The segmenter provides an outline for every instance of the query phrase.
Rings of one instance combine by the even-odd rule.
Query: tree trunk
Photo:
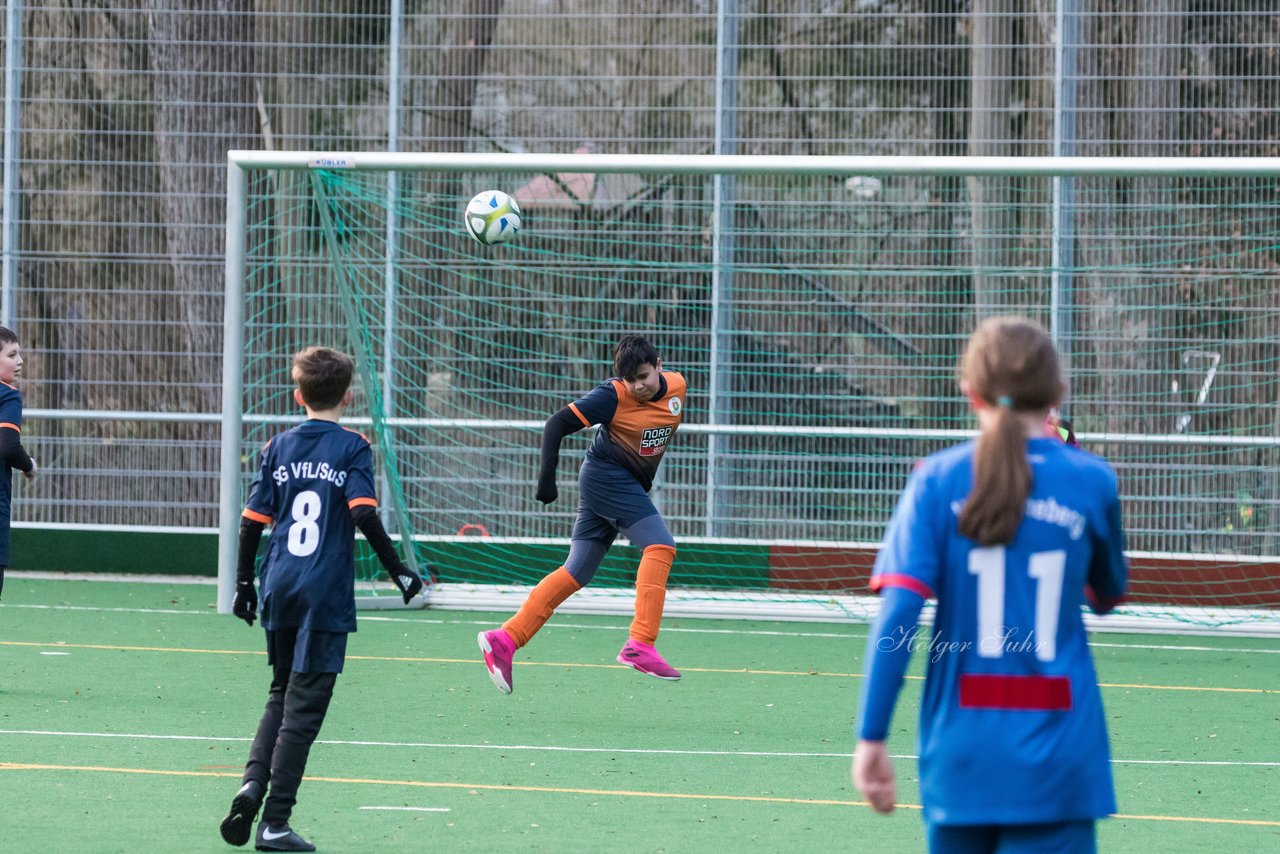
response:
[[[1136,16],[1132,53],[1134,66],[1124,83],[1126,90],[1124,117],[1128,120],[1128,153],[1132,156],[1175,156],[1182,153],[1182,143],[1179,138],[1181,74],[1181,55],[1187,21],[1188,0],[1145,0]]]
[[[477,88],[485,67],[487,55],[505,0],[465,0],[463,13],[459,16],[453,29],[451,40],[440,47],[443,53],[441,82],[428,145],[435,151],[462,151],[471,136],[471,122]]]
[[[1089,200],[1079,214],[1079,254],[1084,293],[1089,295],[1099,414],[1109,432],[1163,432],[1174,428],[1158,405],[1168,400],[1171,351],[1158,307],[1177,303],[1174,261],[1158,237],[1177,213],[1169,206],[1169,179],[1097,178],[1079,182],[1078,198]],[[1151,0],[1139,15],[1120,18],[1105,0],[1082,3],[1082,44],[1080,71],[1081,115],[1080,154],[1093,156],[1111,154],[1144,155],[1172,153],[1179,117],[1179,61],[1186,20],[1186,0]],[[1147,235],[1150,243],[1117,239],[1117,235]],[[1138,44],[1121,52],[1120,46]]]
[[[472,118],[477,90],[485,68],[488,52],[504,4],[502,0],[465,0],[460,4],[460,15],[446,27],[439,48],[435,105],[428,115],[427,129],[422,144],[426,150],[445,152],[464,151],[472,137]],[[444,319],[438,328],[441,333],[436,344],[442,352],[456,352],[458,348],[452,330],[454,317],[466,311],[454,294],[471,294],[485,285],[461,278],[447,264],[433,267],[436,284],[426,279],[427,291],[421,295]],[[461,215],[461,176],[455,172],[422,176],[421,193],[432,193],[444,202],[458,200],[457,215]],[[502,365],[504,355],[497,329],[502,325],[498,314],[492,314],[487,317],[496,332],[488,341],[477,342],[475,357],[479,364]],[[423,347],[418,340],[411,338],[411,346]],[[499,309],[500,305],[495,301],[491,307]]]
[[[154,134],[160,193],[159,204],[174,291],[179,301],[187,356],[184,373],[191,384],[192,410],[206,412],[218,410],[219,393],[208,384],[209,364],[217,361],[221,353],[220,313],[223,284],[219,259],[223,258],[225,209],[225,151],[247,146],[254,124],[249,40],[252,0],[186,0],[177,6],[165,0],[148,0],[150,51],[155,103]]]

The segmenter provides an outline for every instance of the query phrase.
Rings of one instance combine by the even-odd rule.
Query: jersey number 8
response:
[[[320,496],[315,491],[307,490],[298,493],[292,504],[291,511],[293,521],[288,530],[287,548],[291,554],[300,557],[307,557],[317,550],[320,540],[320,529],[317,523],[321,515],[322,507]]]

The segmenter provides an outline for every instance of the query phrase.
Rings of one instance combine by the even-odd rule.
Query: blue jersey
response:
[[[1104,714],[1082,618],[1087,585],[1101,598],[1114,599],[1124,593],[1127,575],[1116,478],[1110,467],[1098,457],[1050,438],[1037,438],[1027,444],[1034,483],[1020,527],[1009,546],[982,547],[958,533],[958,513],[973,487],[974,441],[931,455],[913,474],[890,524],[872,576],[872,589],[903,588],[938,600],[920,716],[920,786],[926,821],[938,824],[1019,824],[1090,820],[1116,811]]]
[[[12,467],[6,462],[0,461],[0,567],[9,566],[10,521],[12,490]],[[20,434],[22,421],[22,397],[18,389],[6,383],[0,382],[0,429],[11,429]]]
[[[351,632],[356,630],[354,591],[354,523],[350,510],[361,505],[376,506],[371,447],[365,436],[327,420],[309,420],[272,439],[262,450],[260,463],[243,516],[273,526],[261,567],[261,620],[265,630],[293,628],[321,632]]]

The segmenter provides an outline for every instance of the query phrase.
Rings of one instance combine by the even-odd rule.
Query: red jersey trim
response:
[[[11,429],[17,432],[21,433],[20,427],[18,425],[8,422],[2,422],[0,425],[0,429],[7,428]]]
[[[914,592],[926,599],[934,598],[934,592],[927,584],[909,575],[896,573],[872,576],[868,585],[873,592],[878,592],[885,587],[898,587]]]
[[[578,418],[582,422],[584,426],[588,427],[591,426],[589,421],[579,410],[574,403],[570,403],[568,407]]]
[[[1072,707],[1071,684],[1069,677],[1058,676],[985,674],[961,674],[959,686],[959,700],[961,708],[972,709],[1042,711],[1069,711]]]
[[[1125,601],[1125,595],[1109,596],[1102,596],[1098,594],[1091,585],[1086,585],[1085,590],[1086,599],[1092,611],[1100,615],[1107,614],[1117,606]]]
[[[377,507],[377,502],[375,498],[365,497],[360,497],[352,499],[348,503],[348,508],[353,509],[359,506],[368,506]]]
[[[271,516],[259,513],[246,507],[241,515],[245,518],[265,524],[271,524],[273,520]]]

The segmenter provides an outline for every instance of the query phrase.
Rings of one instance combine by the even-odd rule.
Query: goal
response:
[[[355,353],[361,382],[351,425],[371,431],[387,525],[436,581],[430,600],[440,606],[508,608],[564,558],[576,505],[575,466],[589,436],[566,439],[558,503],[543,508],[532,495],[544,418],[609,376],[609,347],[624,332],[644,332],[689,383],[686,420],[652,493],[680,544],[668,613],[809,619],[865,619],[873,607],[865,583],[894,503],[916,459],[971,434],[972,422],[954,384],[958,355],[977,318],[994,313],[1025,313],[1049,327],[1068,367],[1070,392],[1064,407],[1085,447],[1108,458],[1120,476],[1132,566],[1132,595],[1111,627],[1187,631],[1275,632],[1280,624],[1280,443],[1276,405],[1280,368],[1280,160],[325,153],[230,152],[219,607],[229,607],[238,521],[257,447],[297,416],[289,399],[288,355],[308,344],[332,344]],[[486,248],[468,237],[460,213],[473,193],[495,187],[515,196],[525,221],[517,242]],[[638,555],[623,542],[574,607],[626,611]],[[362,553],[361,570],[373,605],[397,601],[378,594],[376,563]]]

